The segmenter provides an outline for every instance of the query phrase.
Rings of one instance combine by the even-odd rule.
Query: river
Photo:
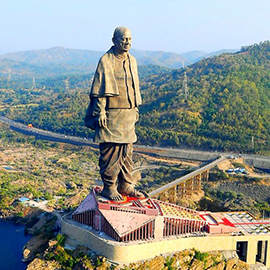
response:
[[[0,270],[24,270],[27,268],[27,264],[22,262],[22,248],[30,238],[30,235],[24,235],[24,226],[15,224],[11,222],[6,221],[0,218]]]

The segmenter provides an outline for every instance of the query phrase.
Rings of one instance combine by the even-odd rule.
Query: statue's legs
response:
[[[144,198],[144,195],[140,192],[135,189],[134,184],[135,186],[134,180],[132,175],[133,167],[133,162],[132,158],[133,154],[133,144],[131,143],[129,144],[125,144],[123,151],[123,156],[121,164],[120,171],[118,175],[118,190],[120,194],[124,195],[128,195],[132,197],[140,198]]]
[[[120,161],[119,163],[120,155],[119,150],[118,144],[112,143],[100,143],[99,146],[100,152],[99,165],[100,169],[100,173],[103,183],[103,189],[101,195],[109,199],[118,201],[124,199],[121,195],[117,190],[117,181],[120,168]]]
[[[129,195],[126,192],[128,188],[132,187],[132,189],[134,189],[133,185],[134,185],[132,174],[133,166],[132,155],[133,157],[133,144],[129,143],[131,144],[123,144],[123,148],[121,161],[120,162],[120,170],[118,176],[118,191],[123,195]]]
[[[133,164],[132,160],[133,148],[132,144],[103,143],[101,143],[100,146],[100,160],[99,158],[100,174],[104,185],[102,195],[110,199],[115,200],[119,200],[123,199],[121,195],[128,195],[140,198],[144,195],[134,189],[133,178],[131,174],[133,169]]]

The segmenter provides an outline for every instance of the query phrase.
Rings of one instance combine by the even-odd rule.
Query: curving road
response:
[[[228,158],[232,157],[239,157],[239,154],[233,153],[220,152],[208,151],[203,151],[188,149],[190,150],[175,148],[169,148],[157,147],[140,145],[134,144],[134,151],[138,153],[143,153],[155,156],[181,159],[202,161],[211,161],[221,156]],[[31,135],[36,137],[36,139],[41,139],[60,142],[78,145],[85,145],[93,147],[98,149],[98,144],[93,142],[90,138],[90,140],[83,138],[56,133],[35,128],[28,128],[27,126],[20,123],[12,120],[6,117],[0,116],[0,121],[9,125],[11,129],[23,133],[27,135]],[[251,155],[247,154],[242,154],[241,156],[247,164],[258,168],[270,170],[270,156]]]

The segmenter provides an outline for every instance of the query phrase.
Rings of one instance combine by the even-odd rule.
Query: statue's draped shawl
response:
[[[98,64],[93,81],[92,87],[90,93],[90,99],[97,97],[107,97],[118,96],[119,92],[116,81],[114,77],[114,64],[115,58],[113,50],[113,46],[111,49],[102,56]],[[133,81],[133,84],[135,92],[135,103],[136,107],[140,105],[142,101],[141,98],[139,86],[139,82],[136,59],[128,53],[128,57],[130,65],[131,73]]]

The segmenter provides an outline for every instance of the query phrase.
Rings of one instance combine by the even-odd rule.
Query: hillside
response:
[[[186,68],[171,71],[155,66],[140,68],[141,84],[143,104],[140,108],[141,117],[137,127],[139,143],[154,145],[189,147],[247,152],[270,153],[270,72],[270,48],[269,41],[242,48],[240,52],[232,54],[224,54],[202,60]],[[83,137],[88,137],[94,134],[84,127],[83,119],[88,102],[88,95],[91,82],[91,76],[70,76],[70,90],[65,92],[64,77],[43,79],[42,84],[35,89],[12,88],[0,90],[0,113],[25,124],[32,123],[37,127],[69,134],[77,134]],[[184,93],[183,82],[185,72],[187,77],[187,101]],[[45,89],[42,85],[47,85]],[[152,76],[144,77],[153,74]]]
[[[231,54],[224,54],[203,60],[190,66],[185,69],[175,70],[165,75],[151,77],[142,81],[142,91],[144,104],[141,108],[142,115],[139,128],[139,137],[141,142],[149,144],[159,144],[176,146],[182,144],[189,146],[239,151],[253,151],[257,152],[270,150],[270,71],[270,41],[242,48],[239,53]],[[187,76],[188,97],[185,101],[183,85],[185,71]]]

